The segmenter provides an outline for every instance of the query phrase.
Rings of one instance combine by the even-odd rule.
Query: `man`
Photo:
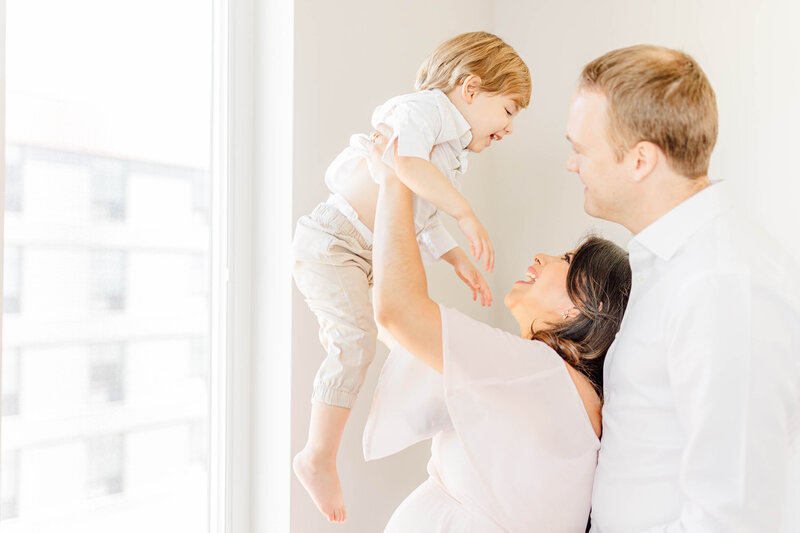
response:
[[[604,376],[603,436],[593,494],[592,532],[774,532],[797,502],[786,501],[790,483],[789,465],[797,458],[800,421],[800,298],[796,278],[800,271],[770,238],[731,209],[725,183],[710,183],[707,166],[717,137],[717,112],[714,92],[699,65],[684,52],[653,46],[636,46],[613,51],[586,65],[571,103],[566,135],[572,146],[566,169],[577,173],[585,186],[585,210],[590,215],[620,223],[635,234],[628,247],[634,282],[623,325],[606,358]]]

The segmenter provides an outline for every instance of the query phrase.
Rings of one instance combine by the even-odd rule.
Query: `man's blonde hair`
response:
[[[681,51],[650,45],[638,45],[612,51],[585,65],[579,81],[579,89],[599,92],[606,96],[609,121],[609,139],[620,161],[624,153],[640,141],[652,142],[663,151],[671,168],[676,172],[690,178],[707,175],[710,158],[718,134],[718,117],[715,94],[704,72],[692,57]]]
[[[419,68],[414,90],[437,89],[447,92],[460,85],[469,75],[474,74],[481,78],[480,92],[516,95],[515,103],[522,108],[529,106],[531,94],[531,78],[529,69],[512,47],[495,35],[485,32],[472,32],[461,34],[446,41],[438,46]]]

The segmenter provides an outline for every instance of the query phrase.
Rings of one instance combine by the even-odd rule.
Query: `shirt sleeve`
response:
[[[397,155],[408,157],[416,157],[430,161],[430,155],[442,128],[441,118],[437,106],[429,102],[411,100],[399,103],[387,114],[381,120],[377,112],[373,115],[372,124],[375,128],[379,122],[384,121],[393,129],[394,135],[390,140],[383,155],[383,161],[393,168],[395,168],[393,142],[397,140]]]
[[[753,289],[750,274],[744,265],[699,276],[686,285],[666,327],[670,342],[667,358],[668,372],[679,420],[683,427],[686,445],[681,461],[679,480],[683,501],[678,520],[649,529],[647,533],[710,532],[755,532],[777,531],[787,483],[787,470],[792,451],[790,445],[791,420],[797,409],[797,382],[795,345],[789,339],[798,324],[792,324],[791,313],[783,313],[770,295]]]
[[[394,454],[418,442],[429,439],[439,432],[452,427],[444,398],[442,375],[420,361],[397,343],[391,351],[381,370],[362,439],[362,444],[365,460],[374,460]]]
[[[417,236],[417,241],[420,247],[422,254],[423,263],[427,265],[441,258],[443,254],[458,246],[457,242],[447,230],[444,225],[438,212],[429,221]]]
[[[589,513],[592,485],[599,445],[579,396],[562,359],[544,343],[521,338],[473,319],[455,310],[440,306],[442,316],[444,397],[453,426],[473,466],[491,498],[486,504],[504,527],[510,531],[584,531]]]

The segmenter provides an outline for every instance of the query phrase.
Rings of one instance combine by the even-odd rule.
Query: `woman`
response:
[[[626,252],[609,241],[594,237],[560,257],[537,254],[523,279],[515,283],[504,302],[520,325],[520,338],[477,321],[449,308],[442,307],[428,297],[425,274],[415,240],[411,193],[379,159],[391,131],[383,130],[370,154],[371,169],[382,180],[375,225],[374,250],[374,305],[377,320],[408,352],[393,353],[383,370],[365,435],[365,455],[378,456],[387,452],[386,441],[396,441],[400,447],[433,435],[429,477],[398,507],[386,527],[386,532],[584,532],[587,521],[601,428],[602,362],[622,319],[632,280]],[[414,406],[398,439],[384,428],[400,426],[395,407],[404,401]],[[394,365],[396,357],[407,358],[409,353],[436,372],[420,378],[406,362]],[[411,388],[398,376],[404,374],[416,380]]]

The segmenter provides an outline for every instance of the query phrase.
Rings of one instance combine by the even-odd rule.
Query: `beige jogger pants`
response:
[[[375,356],[377,333],[369,291],[373,283],[372,266],[372,247],[345,215],[331,205],[322,202],[309,214],[298,220],[292,247],[294,259],[293,276],[297,287],[318,319],[320,340],[327,354],[316,375],[312,398],[327,404],[351,408],[363,383],[367,369]]]

